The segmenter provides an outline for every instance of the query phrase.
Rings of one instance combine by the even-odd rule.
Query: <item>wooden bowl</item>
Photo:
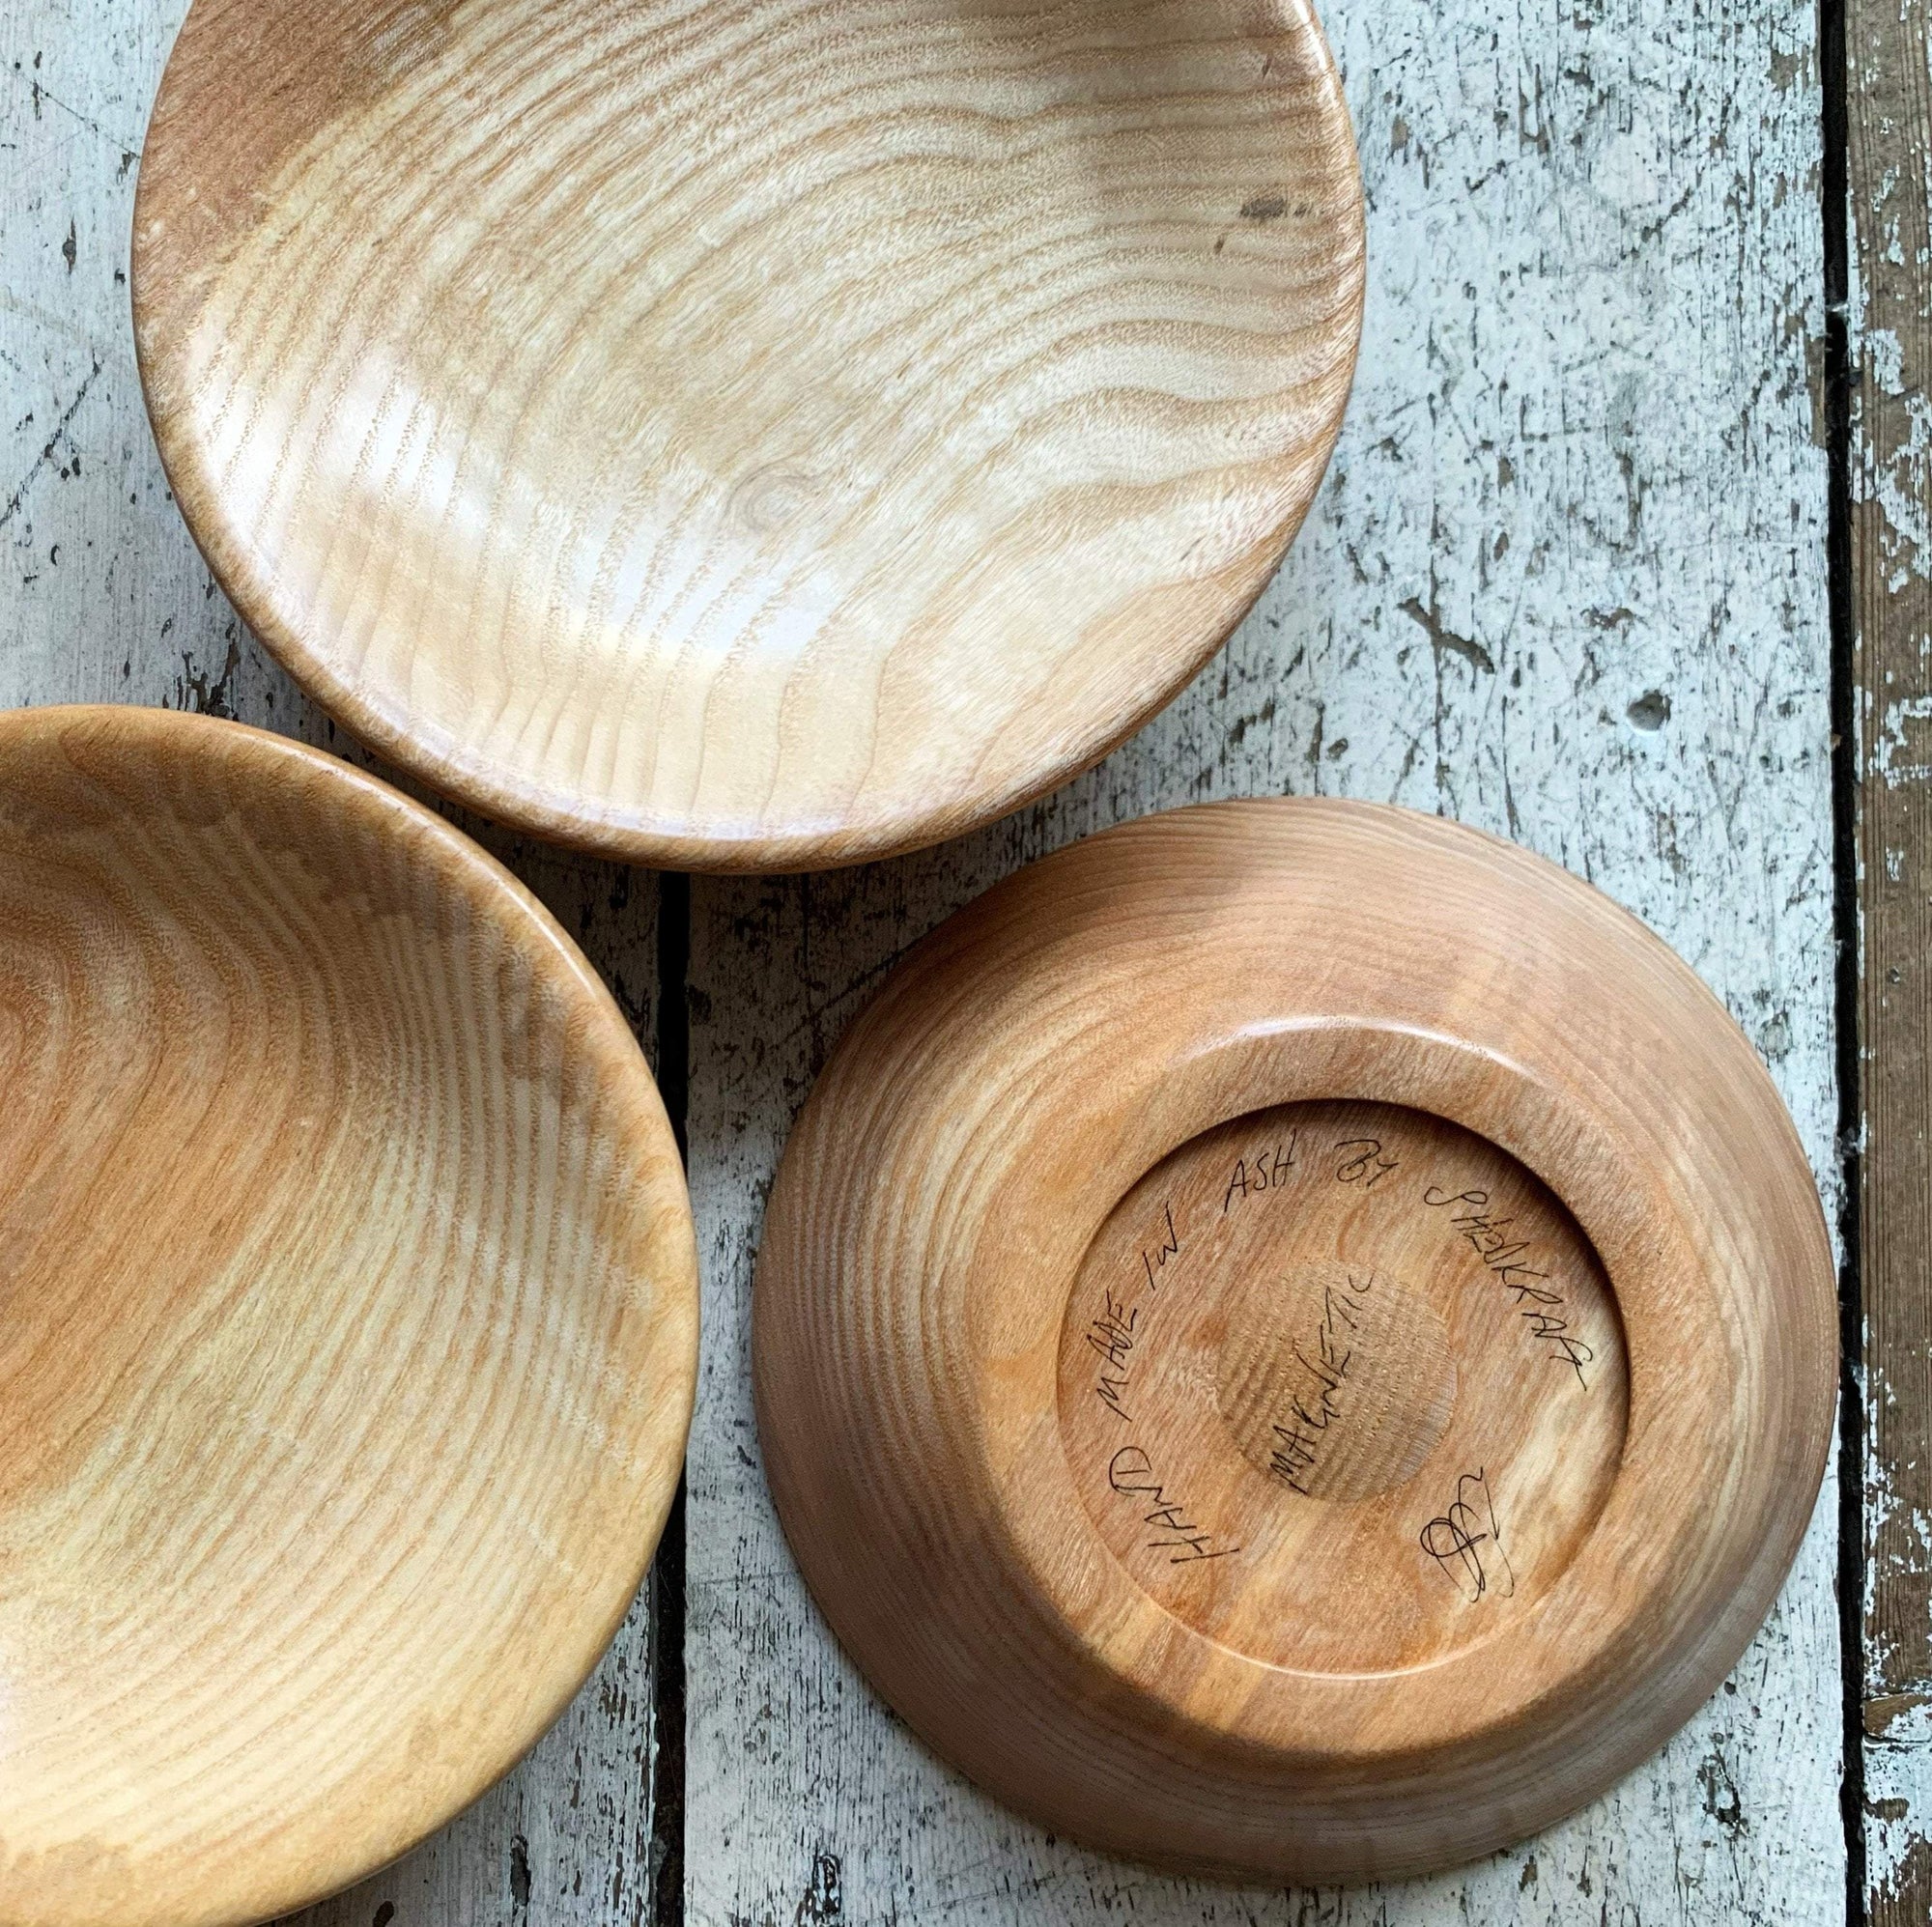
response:
[[[695,1382],[696,1246],[677,1152],[647,1067],[611,998],[552,918],[499,866],[437,817],[345,765],[281,738],[205,719],[106,707],[0,715],[0,1922],[64,1927],[234,1922],[280,1913],[363,1876],[436,1828],[504,1771],[564,1708],[624,1616],[655,1545],[677,1479]]]
[[[1437,1869],[1533,1832],[1594,1796],[1654,1750],[1719,1685],[1770,1606],[1811,1514],[1833,1424],[1836,1323],[1832,1261],[1812,1179],[1789,1120],[1747,1039],[1685,964],[1610,901],[1541,860],[1438,819],[1352,803],[1267,801],[1184,809],[1102,835],[1019,873],[946,924],[900,969],[835,1052],[787,1149],[768,1212],[753,1305],[756,1390],[766,1465],[792,1550],[838,1635],[882,1693],[936,1751],[1043,1826],[1105,1849],[1221,1875],[1333,1883]]]
[[[195,0],[165,73],[143,157],[132,260],[136,337],[156,433],[180,504],[225,589],[298,679],[358,734],[424,779],[498,817],[624,858],[687,867],[804,868],[933,842],[1006,812],[1100,757],[1199,670],[1272,574],[1318,487],[1352,375],[1364,265],[1360,188],[1345,102],[1308,0],[760,0],[693,7],[680,0]]]

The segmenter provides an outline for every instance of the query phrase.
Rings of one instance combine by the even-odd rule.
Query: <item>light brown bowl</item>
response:
[[[1363,280],[1362,207],[1350,124],[1330,57],[1306,0],[473,0],[462,7],[358,0],[195,0],[165,73],[143,156],[133,249],[134,326],[154,425],[179,502],[224,587],[304,687],[385,755],[481,809],[563,840],[677,867],[805,868],[926,844],[995,817],[1099,758],[1198,670],[1270,577],[1315,495],[1353,371]]]
[[[233,723],[104,707],[0,715],[0,1923],[20,1927],[152,1927],[261,1919],[342,1886],[410,1847],[503,1772],[561,1711],[621,1621],[656,1544],[677,1478],[696,1380],[695,1241],[677,1152],[646,1064],[611,998],[552,918],[498,865],[435,815],[327,755]]]
[[[1641,1761],[1719,1686],[1772,1602],[1810,1516],[1832,1431],[1837,1328],[1831,1256],[1812,1180],[1791,1124],[1747,1040],[1694,975],[1633,918],[1547,862],[1434,818],[1351,803],[1271,801],[1203,808],[1134,823],[1036,864],[955,917],[899,970],[836,1051],[788,1146],[768,1213],[754,1294],[754,1370],[764,1459],[793,1553],[837,1632],[881,1691],[936,1750],[1042,1825],[1110,1850],[1217,1874],[1329,1883],[1421,1872],[1483,1854],[1555,1821]]]

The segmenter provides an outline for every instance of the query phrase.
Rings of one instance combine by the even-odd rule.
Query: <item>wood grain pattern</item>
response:
[[[380,751],[481,809],[573,843],[678,866],[802,867],[916,846],[994,817],[1094,760],[1186,682],[1266,582],[1313,496],[1346,399],[1361,308],[1360,195],[1347,116],[1324,43],[1303,0],[1149,0],[1105,8],[768,0],[401,5],[198,0],[172,56],[146,143],[133,259],[136,330],[157,438],[185,513],[243,613],[315,695]]]
[[[1867,1902],[1875,1927],[1915,1927],[1932,1917],[1932,1298],[1927,1291],[1927,1253],[1932,1250],[1932,200],[1924,166],[1932,132],[1932,22],[1921,0],[1884,7],[1849,0],[1845,10],[1851,274],[1850,573],[1858,814],[1859,1063],[1861,1086],[1860,1270],[1863,1323],[1863,1722]]]
[[[1626,1444],[1629,1369],[1614,1298],[1591,1246],[1545,1186],[1491,1142],[1423,1111],[1348,1100],[1253,1111],[1189,1139],[1147,1173],[1109,1211],[1072,1277],[1058,1343],[1057,1413],[1076,1489],[1098,1534],[1140,1589],[1211,1640],[1287,1669],[1379,1673],[1510,1638],[1597,1523]],[[1506,1550],[1493,1518],[1472,1529],[1467,1517],[1492,1511],[1510,1520]],[[1202,1563],[1237,1558],[1204,1588]]]
[[[373,768],[372,758],[303,696],[238,618],[194,549],[169,493],[145,418],[128,314],[128,247],[143,129],[184,0],[128,0],[72,7],[34,3],[0,13],[0,553],[8,564],[0,580],[0,698],[8,707],[113,699],[204,712],[279,730]],[[313,1926],[595,1927],[650,1916],[662,1887],[676,1888],[675,1747],[667,1753],[655,1695],[661,1595],[648,1581],[605,1658],[557,1725],[503,1781],[403,1860],[302,1916]],[[467,815],[459,820],[544,901],[612,990],[647,1055],[658,1051],[658,883],[650,873],[577,857]],[[407,787],[412,779],[384,765],[377,773]],[[668,1758],[673,1792],[662,1798]]]
[[[0,1478],[0,1621],[9,1743],[0,1752],[0,1917],[40,1922],[253,1919],[338,1886],[412,1845],[504,1771],[563,1710],[629,1608],[678,1477],[696,1358],[696,1262],[676,1148],[645,1065],[608,993],[529,893],[436,817],[337,762],[231,723],[98,707],[0,718],[0,1055],[11,1099],[0,1131],[9,1234],[0,1280],[5,1478]]]
[[[1332,800],[1215,805],[1126,825],[1025,870],[948,923],[894,975],[832,1058],[799,1121],[771,1197],[754,1297],[753,1361],[763,1459],[794,1556],[836,1632],[884,1696],[941,1755],[1056,1834],[1220,1877],[1349,1881],[1437,1870],[1509,1844],[1575,1809],[1646,1757],[1719,1686],[1772,1603],[1809,1519],[1832,1435],[1837,1295],[1826,1232],[1797,1138],[1750,1045],[1692,974],[1624,912],[1548,864],[1429,817]],[[1270,1205],[1239,1186],[1268,1145]]]
[[[1325,9],[1360,130],[1374,233],[1366,350],[1334,468],[1288,567],[1213,668],[1136,741],[1049,804],[929,856],[808,880],[699,885],[692,993],[694,1178],[705,1247],[705,1385],[693,1469],[689,1911],[693,1921],[1143,1922],[1164,1927],[1578,1927],[1838,1922],[1844,1912],[1831,1494],[1791,1584],[1725,1691],[1662,1755],[1576,1820],[1458,1876],[1320,1893],[1210,1888],[1082,1853],[1010,1817],[931,1760],[866,1692],[795,1579],[761,1486],[745,1371],[751,1253],[784,1131],[826,1053],[893,955],[1014,864],[1112,819],[1207,795],[1325,790],[1402,799],[1505,831],[1604,885],[1689,954],[1759,1043],[1828,1186],[1834,1175],[1822,486],[1804,373],[1820,343],[1816,14],[1808,0],[1623,0],[1566,13],[1338,0]],[[127,335],[125,271],[143,123],[183,0],[33,0],[0,13],[0,621],[6,703],[121,698],[226,711],[357,755],[237,620],[190,547],[153,455]],[[653,1914],[649,1602],[641,1600],[615,1651],[551,1738],[503,1785],[396,1868],[313,1915],[337,1927],[605,1927]],[[577,935],[650,1048],[658,1020],[656,880],[471,825]]]
[[[907,947],[1013,866],[1109,822],[1205,797],[1327,792],[1399,801],[1474,822],[1558,860],[1637,912],[1710,981],[1771,1065],[1829,1197],[1836,1193],[1824,466],[1806,376],[1823,344],[1816,13],[1806,0],[1622,0],[1567,12],[1339,2],[1324,9],[1357,125],[1370,212],[1370,281],[1357,386],[1326,483],[1281,575],[1222,656],[1169,711],[1093,774],[1009,822],[923,857],[797,882],[700,882],[694,891],[692,1158],[708,1310],[690,1476],[688,1913],[693,1923],[944,1920],[951,1927],[1088,1927],[1097,1917],[1172,1927],[1570,1927],[1827,1923],[1846,1917],[1833,1484],[1774,1615],[1723,1688],[1661,1755],[1574,1820],[1457,1875],[1342,1890],[1224,1889],[1091,1855],[1010,1815],[940,1764],[886,1711],[831,1638],[799,1580],[766,1494],[744,1372],[762,1203],[793,1118],[838,1036]]]

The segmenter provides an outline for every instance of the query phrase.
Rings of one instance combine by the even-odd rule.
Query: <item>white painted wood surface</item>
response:
[[[125,278],[133,189],[148,104],[186,0],[31,0],[0,14],[0,705],[110,699],[203,710],[297,735],[381,768],[335,732],[242,629],[208,574],[172,502],[153,446],[133,359]],[[653,1623],[647,1586],[609,1655],[563,1720],[511,1776],[425,1847],[353,1892],[301,1917],[321,1927],[482,1927],[495,1920],[585,1927],[644,1917],[652,1885]],[[604,975],[647,1044],[656,1026],[656,884],[650,874],[568,856],[451,812],[543,896]]]
[[[1823,1922],[1843,1919],[1844,1852],[1837,1808],[1840,1715],[1831,1490],[1784,1600],[1730,1685],[1656,1764],[1567,1827],[1463,1876],[1345,1895],[1263,1895],[1194,1887],[1080,1854],[1002,1814],[924,1756],[855,1679],[802,1594],[763,1493],[744,1369],[748,1285],[765,1187],[816,1064],[895,954],[1017,862],[1121,816],[1211,795],[1321,790],[1391,798],[1501,830],[1567,863],[1646,916],[1716,984],[1773,1063],[1824,1180],[1833,1182],[1831,872],[1822,462],[1807,382],[1822,326],[1814,14],[1798,0],[1585,0],[1560,11],[1335,0],[1328,20],[1350,81],[1371,200],[1371,289],[1361,375],[1336,467],[1285,573],[1227,652],[1167,716],[1068,791],[993,830],[927,856],[835,876],[694,886],[692,1166],[707,1288],[705,1356],[691,1464],[687,1901],[694,1923],[1054,1922]],[[145,107],[184,0],[24,0],[0,18],[0,702],[127,699],[215,709],[327,743],[332,733],[233,621],[168,503],[138,398],[121,279]],[[648,1917],[651,1625],[641,1606],[582,1699],[514,1778],[414,1856],[314,1917],[389,1927],[630,1922]],[[647,1035],[654,1018],[655,892],[649,879],[490,836],[578,931]]]
[[[1290,563],[1228,650],[1170,712],[1086,779],[1005,826],[924,857],[849,874],[694,888],[691,1152],[708,1296],[705,1351],[690,1466],[687,1899],[695,1927],[753,1922],[1180,1923],[1824,1922],[1845,1917],[1832,1490],[1780,1606],[1727,1687],[1659,1760],[1572,1824],[1461,1876],[1345,1894],[1250,1894],[1196,1887],[1086,1856],[1007,1816],[932,1761],[870,1697],[804,1598],[764,1492],[744,1370],[749,1287],[761,1204],[792,1115],[830,1045],[905,945],[1014,864],[1121,816],[1210,796],[1335,790],[1437,809],[1510,835],[1570,864],[1652,921],[1719,988],[1780,1078],[1823,1181],[1834,1182],[1825,479],[1806,378],[1823,324],[1813,14],[1780,0],[1677,7],[1608,0],[1555,11],[1331,0],[1325,12],[1349,80],[1370,199],[1370,304],[1358,383],[1335,467]]]
[[[1932,1296],[1927,1278],[1932,1208],[1926,1160],[1932,1134],[1932,763],[1926,733],[1932,715],[1932,175],[1925,162],[1932,136],[1932,11],[1923,0],[1850,0],[1846,7],[1846,356],[1851,380],[1845,439],[1852,687],[1848,708],[1858,783],[1860,1184],[1859,1242],[1862,1426],[1862,1747],[1867,1902],[1872,1927],[1918,1927],[1932,1916]]]

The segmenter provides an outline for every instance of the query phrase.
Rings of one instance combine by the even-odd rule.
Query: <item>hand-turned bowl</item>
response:
[[[502,868],[432,813],[325,754],[236,724],[150,711],[87,707],[0,715],[0,1921],[11,1927],[210,1927],[280,1913],[355,1880],[410,1847],[498,1777],[564,1708],[624,1616],[655,1545],[677,1478],[693,1398],[696,1314],[694,1236],[677,1151],[646,1064],[612,999],[549,914]]]
[[[1172,695],[1214,651],[1272,574],[1318,488],[1351,377],[1364,278],[1361,194],[1348,112],[1309,0],[194,0],[164,75],[143,156],[133,247],[135,338],[159,449],[187,522],[241,611],[312,694],[386,756],[478,808],[562,840],[676,867],[807,868],[928,844],[1007,811],[1095,760]]]
[[[1816,1190],[1790,1121],[1747,1040],[1689,968],[1631,916],[1546,862],[1434,817],[1342,802],[1269,801],[1185,809],[1101,835],[1009,879],[940,929],[895,974],[834,1053],[787,1148],[769,1209],[753,1301],[759,1434],[780,1515],[804,1575],[860,1668],[934,1749],[1039,1824],[1105,1849],[1227,1876],[1341,1882],[1437,1869],[1528,1835],[1594,1796],[1654,1750],[1718,1686],[1767,1611],[1810,1516],[1830,1436],[1835,1378],[1834,1280]]]

